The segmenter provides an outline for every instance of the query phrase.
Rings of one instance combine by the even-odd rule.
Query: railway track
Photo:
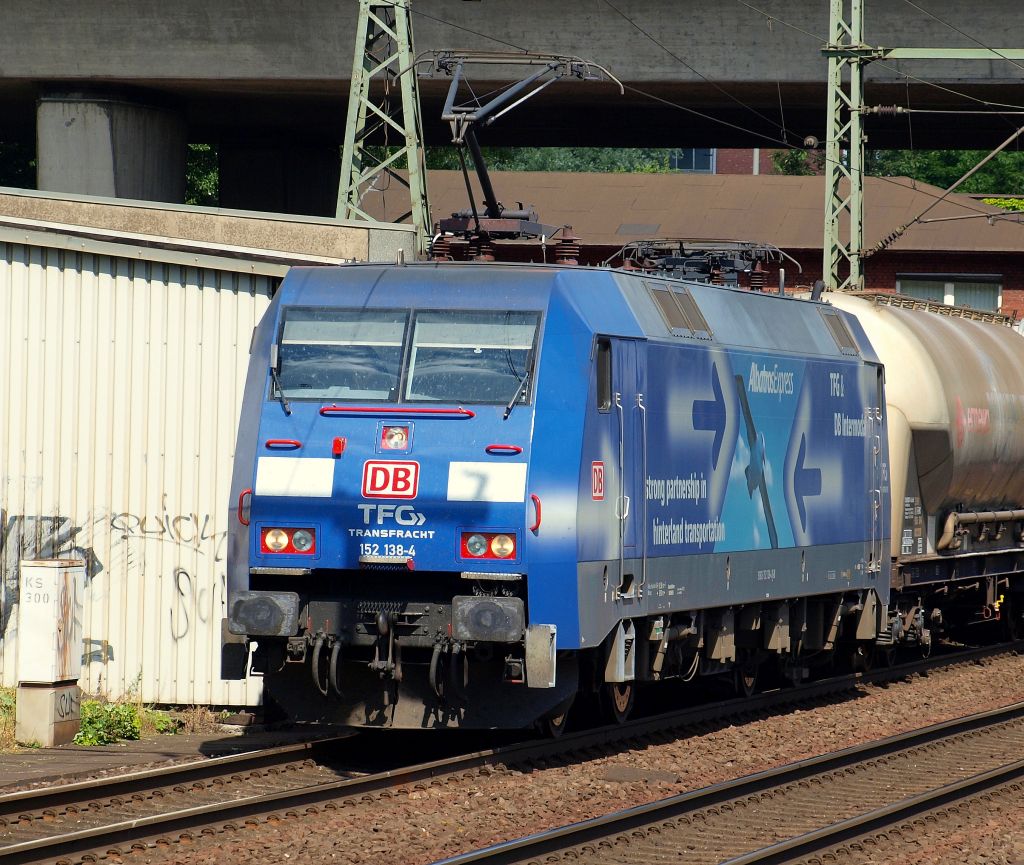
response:
[[[584,861],[592,865],[643,865],[683,860],[694,865],[756,865],[797,862],[933,810],[969,799],[1024,779],[1024,702],[1011,706],[950,721],[802,761],[444,860],[436,865],[508,865],[537,862]]]
[[[176,814],[188,813],[196,817],[231,807],[232,802],[250,798],[254,789],[264,798],[294,788],[323,782],[325,773],[318,758],[330,747],[349,738],[339,737],[207,759],[123,774],[0,794],[0,861],[31,861],[82,847],[89,842],[113,843],[150,826],[173,825]]]
[[[795,705],[807,705],[856,688],[858,684],[900,679],[915,673],[967,663],[1021,649],[1020,643],[967,651],[865,674],[851,674],[813,682],[801,687],[723,701],[641,719],[619,726],[568,734],[557,740],[531,741],[413,764],[392,752],[388,769],[367,772],[351,768],[355,764],[366,768],[366,746],[361,736],[302,744],[154,769],[122,776],[0,795],[0,864],[47,861],[76,862],[85,852],[144,847],[155,839],[170,843],[217,831],[218,827],[262,819],[273,814],[289,816],[321,808],[332,809],[434,783],[443,783],[484,772],[506,771],[556,760],[570,761],[604,749],[611,750],[677,735],[691,727],[770,714]],[[323,758],[331,751],[331,766]]]

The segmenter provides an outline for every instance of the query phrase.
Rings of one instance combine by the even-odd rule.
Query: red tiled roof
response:
[[[823,242],[824,178],[819,176],[658,174],[613,173],[495,172],[491,177],[499,200],[507,206],[533,205],[543,223],[554,225],[570,224],[586,244],[612,246],[643,238],[664,237],[749,240],[772,243],[784,249],[821,249]],[[1003,211],[954,192],[927,213],[928,220],[969,217],[912,226],[891,248],[905,251],[1024,252],[1024,225],[1002,218],[991,223],[981,214],[1006,215]],[[868,178],[865,184],[865,244],[867,248],[918,215],[943,194],[941,189],[905,178]],[[427,179],[434,220],[468,207],[463,176],[455,171],[431,171]],[[363,202],[377,218],[394,219],[408,207],[403,188],[393,184],[385,197],[371,192]]]

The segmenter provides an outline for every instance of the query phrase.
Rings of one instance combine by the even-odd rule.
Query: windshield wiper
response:
[[[275,366],[271,366],[270,370],[273,384],[276,390],[277,396],[286,414],[289,415],[292,413],[289,403],[285,395]]]
[[[515,393],[507,405],[503,415],[503,421],[508,419],[514,407],[526,393],[529,385],[533,369],[531,366],[527,371],[522,379],[517,382],[517,388]]]

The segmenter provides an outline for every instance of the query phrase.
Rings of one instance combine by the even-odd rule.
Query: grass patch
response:
[[[74,740],[77,745],[105,745],[120,740],[134,740],[155,735],[194,734],[210,734],[220,732],[220,724],[228,713],[215,711],[205,706],[192,706],[170,712],[148,707],[136,702],[127,701],[107,703],[96,700],[84,700],[81,705],[81,730]]]
[[[205,706],[193,706],[171,711],[166,711],[146,706],[137,700],[129,697],[120,701],[110,702],[100,699],[83,699],[81,703],[81,727],[73,742],[80,745],[97,746],[110,744],[120,740],[133,740],[160,735],[173,735],[178,733],[209,734],[220,732],[220,724],[229,713],[222,711],[215,711]],[[11,751],[30,745],[19,745],[15,740],[16,718],[16,687],[0,687],[0,752]]]
[[[110,744],[122,739],[135,740],[140,739],[141,725],[137,706],[127,703],[103,703],[93,700],[86,700],[81,703],[81,727],[74,739],[74,744],[95,746]]]
[[[180,719],[172,716],[166,712],[152,708],[143,707],[140,714],[141,730],[142,736],[165,735],[173,735],[182,731],[184,726]]]
[[[16,711],[16,690],[12,687],[0,687],[0,751],[6,751],[13,750],[16,746],[15,735]]]
[[[182,722],[162,711],[143,706],[133,702],[117,702],[107,703],[95,700],[84,700],[81,705],[81,728],[74,740],[75,744],[92,746],[109,744],[121,740],[137,740],[144,736],[159,735],[173,735],[183,728]]]

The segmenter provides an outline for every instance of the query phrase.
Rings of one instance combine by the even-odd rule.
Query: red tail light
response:
[[[515,533],[473,532],[463,532],[461,536],[460,551],[461,558],[476,559],[507,560],[516,558],[517,548]]]
[[[264,527],[261,531],[260,539],[261,553],[268,554],[312,555],[316,553],[316,534],[314,528],[288,528]]]

